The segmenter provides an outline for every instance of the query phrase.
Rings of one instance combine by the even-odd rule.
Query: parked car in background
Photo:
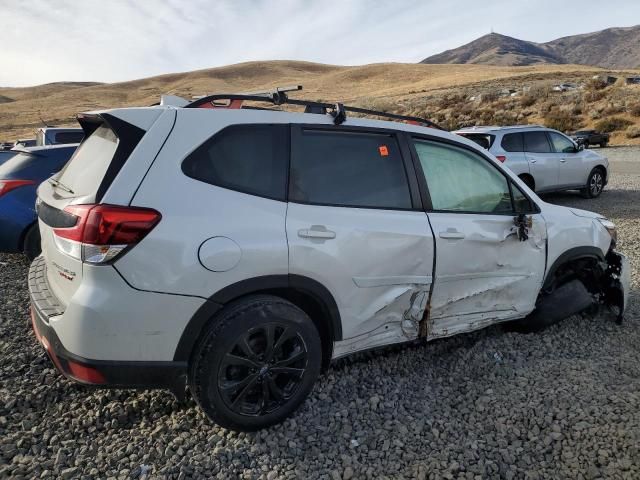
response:
[[[487,127],[472,127],[459,130],[456,133],[474,141],[487,150],[519,176],[531,189],[539,193],[564,190],[580,190],[587,198],[594,198],[601,194],[608,180],[608,159],[594,152],[585,150],[561,132],[540,126],[524,125],[525,126]]]
[[[15,146],[14,143],[10,142],[4,142],[0,143],[0,151],[3,151],[10,150]]]
[[[598,145],[601,147],[606,147],[610,139],[610,135],[607,133],[602,133],[595,130],[580,130],[572,134],[571,137],[578,145],[583,145],[585,149],[593,145]]]
[[[40,146],[66,144],[77,144],[81,142],[84,136],[84,131],[80,128],[45,127],[41,127],[36,132],[36,145]]]
[[[61,145],[63,146],[35,147],[15,152],[15,156],[0,166],[0,252],[22,252],[32,259],[40,253],[40,239],[35,209],[36,191],[39,184],[60,170],[71,157],[78,145]]]
[[[91,385],[170,389],[182,398],[187,384],[194,399],[212,420],[228,428],[252,431],[282,421],[306,399],[320,372],[334,359],[368,349],[425,338],[433,340],[516,319],[535,325],[556,321],[600,302],[624,312],[629,290],[629,261],[615,251],[615,224],[598,214],[544,203],[512,171],[476,143],[436,128],[348,116],[349,106],[294,100],[312,114],[238,107],[243,96],[234,96],[231,108],[220,107],[221,96],[209,96],[182,107],[166,106],[93,112],[77,117],[89,135],[62,172],[39,186],[37,204],[43,252],[30,266],[29,281],[34,332],[59,370],[72,379]],[[262,100],[272,106],[285,103],[281,90]],[[396,119],[429,125],[428,120],[393,115]],[[499,144],[503,132],[489,130]],[[554,133],[541,130],[540,142]],[[379,111],[370,116],[392,116]]]

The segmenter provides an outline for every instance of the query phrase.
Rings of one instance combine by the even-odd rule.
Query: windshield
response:
[[[102,125],[83,141],[63,170],[57,180],[73,191],[76,196],[84,196],[96,193],[112,160],[118,145],[118,139],[115,134],[109,127]]]

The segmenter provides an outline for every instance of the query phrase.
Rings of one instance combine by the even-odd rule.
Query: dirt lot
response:
[[[361,356],[354,361],[339,363],[321,378],[310,398],[293,418],[276,427],[254,434],[236,434],[210,424],[190,400],[182,406],[165,392],[101,391],[79,386],[62,378],[52,367],[28,327],[27,263],[20,256],[0,255],[0,478],[193,478],[386,478],[585,478],[640,478],[640,298],[638,294],[640,262],[640,148],[609,148],[602,151],[612,159],[612,180],[600,199],[586,200],[574,192],[545,196],[546,201],[602,212],[618,224],[621,250],[631,258],[634,278],[630,309],[621,327],[605,316],[571,318],[543,332],[529,335],[506,332],[501,326],[424,345]]]

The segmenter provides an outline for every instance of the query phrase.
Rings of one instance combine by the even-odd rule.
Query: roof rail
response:
[[[184,106],[184,108],[205,108],[212,109],[221,108],[236,109],[257,107],[243,107],[243,102],[248,101],[270,103],[277,106],[285,104],[305,106],[305,113],[328,114],[332,116],[335,124],[342,124],[346,119],[346,112],[351,112],[363,115],[382,117],[437,129],[444,130],[444,128],[429,120],[423,118],[396,114],[356,107],[346,106],[341,103],[328,103],[294,99],[288,97],[287,92],[302,90],[302,85],[290,87],[281,87],[270,91],[240,94],[217,94],[209,95],[199,98]],[[220,103],[223,99],[227,103]]]

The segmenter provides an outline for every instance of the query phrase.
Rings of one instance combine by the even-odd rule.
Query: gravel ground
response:
[[[179,405],[169,393],[89,389],[65,380],[54,370],[28,327],[27,263],[20,256],[0,254],[0,478],[269,478],[466,478],[473,479],[496,478],[640,478],[640,305],[636,280],[626,321],[621,327],[605,316],[572,318],[541,333],[527,335],[508,332],[500,326],[432,343],[370,354],[336,365],[320,379],[313,393],[296,415],[281,425],[255,434],[237,434],[210,424],[191,401]],[[547,201],[603,212],[618,224],[621,250],[630,256],[635,280],[640,266],[640,169],[629,167],[639,149],[607,149],[615,175],[601,198],[587,201],[574,193],[548,195]]]

